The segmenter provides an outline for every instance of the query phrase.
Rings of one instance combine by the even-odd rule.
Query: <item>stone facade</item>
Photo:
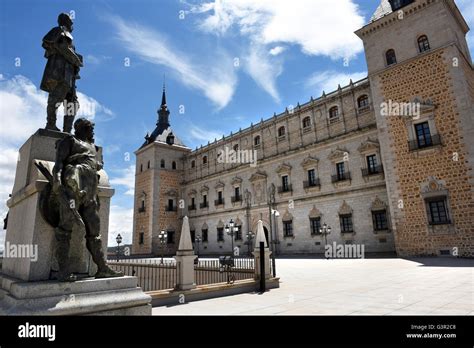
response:
[[[392,7],[384,0],[376,19],[355,33],[363,40],[369,69],[369,78],[349,84],[304,104],[289,108],[282,113],[194,150],[173,142],[163,135],[144,145],[137,152],[133,254],[161,253],[157,235],[162,230],[180,232],[182,215],[189,216],[190,230],[204,238],[199,249],[206,254],[231,253],[233,243],[242,255],[249,251],[246,235],[248,231],[256,232],[257,221],[261,219],[277,254],[322,253],[326,241],[317,228],[325,223],[333,229],[326,242],[364,244],[365,252],[383,252],[396,251],[401,255],[437,255],[449,249],[451,254],[472,255],[474,215],[472,201],[474,140],[472,119],[474,82],[471,61],[465,39],[466,27],[453,1],[418,0],[405,6],[401,10],[386,12]],[[381,105],[388,100],[399,102],[414,102],[421,107],[420,119],[394,116],[382,116]],[[433,135],[439,134],[443,142],[414,151],[408,144],[416,140],[417,132],[414,125],[426,121]],[[449,221],[441,224],[430,224],[427,208],[432,200],[444,195]],[[242,230],[234,241],[222,230],[231,218]],[[427,35],[431,47],[422,53],[417,52],[419,35]],[[385,54],[390,47],[396,52],[397,63],[386,67]],[[279,213],[270,224],[270,191],[273,184],[275,188],[273,208]],[[168,243],[168,252],[173,253],[179,237],[175,234],[174,243]],[[178,207],[177,211],[166,211],[170,198]],[[138,212],[143,198],[148,202],[146,211]],[[169,112],[160,118],[157,125],[166,123]],[[452,63],[455,57],[459,64],[455,68]]]

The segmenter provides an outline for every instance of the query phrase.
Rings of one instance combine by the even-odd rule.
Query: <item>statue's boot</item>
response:
[[[63,235],[58,238],[57,236],[57,241],[55,253],[59,268],[58,277],[58,281],[74,281],[78,278],[73,274],[69,272],[69,246],[70,248],[69,238]]]
[[[64,115],[63,132],[66,133],[71,133],[72,129],[73,123],[75,116]]]
[[[48,105],[47,108],[47,123],[45,129],[56,131],[60,132],[60,129],[56,127],[56,118],[57,120],[56,113],[56,109],[54,105]]]
[[[100,237],[87,237],[86,245],[91,255],[94,262],[97,266],[98,270],[95,275],[96,278],[120,277],[124,275],[123,272],[118,272],[113,270],[108,266],[107,266],[105,258],[102,247],[102,242]]]

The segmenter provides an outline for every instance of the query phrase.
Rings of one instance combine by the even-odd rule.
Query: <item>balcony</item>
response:
[[[409,152],[410,151],[414,151],[432,147],[439,145],[441,145],[441,140],[440,135],[436,134],[427,137],[422,141],[420,143],[419,139],[412,140],[408,141]]]
[[[222,198],[223,199],[218,199],[214,201],[216,207],[217,206],[224,205],[224,199]]]
[[[139,213],[144,213],[146,211],[145,207],[140,207],[138,210]]]
[[[362,173],[362,176],[368,176],[376,174],[380,174],[383,173],[383,165],[379,165],[374,167],[368,168],[363,168],[361,169]]]
[[[177,206],[166,206],[166,211],[169,212],[176,212],[177,210]]]
[[[292,192],[292,186],[290,183],[289,185],[283,186],[279,186],[278,189],[278,193],[283,193]]]
[[[233,203],[237,202],[241,202],[242,200],[242,196],[240,195],[236,196],[232,196],[231,198],[231,202]]]
[[[208,206],[208,202],[202,202],[204,203],[200,203],[200,209],[207,208],[208,208],[209,204]]]
[[[331,177],[332,183],[335,183],[348,180],[351,180],[351,176],[350,172],[345,172],[345,173],[333,175]]]
[[[192,204],[194,205],[190,205],[188,208],[189,211],[196,210],[196,205]]]
[[[315,187],[319,187],[320,185],[320,179],[318,178],[316,178],[311,181],[309,180],[303,181],[303,186],[305,189]]]

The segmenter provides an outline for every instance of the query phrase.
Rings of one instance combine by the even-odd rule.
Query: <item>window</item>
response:
[[[240,187],[238,186],[236,187],[234,187],[234,196],[232,200],[234,201],[232,202],[236,202],[241,201],[240,192]]]
[[[334,122],[338,120],[339,115],[339,111],[337,106],[334,106],[329,109],[329,116],[330,122]]]
[[[202,161],[202,162],[205,166],[207,164],[207,160],[208,160],[207,156],[203,156]]]
[[[143,170],[143,164],[141,164],[140,167],[140,172],[144,171]]]
[[[346,215],[340,215],[340,222],[341,232],[344,233],[349,232],[353,232],[353,230],[352,215],[350,214]]]
[[[378,211],[373,211],[372,214],[373,222],[373,226],[375,231],[386,230],[388,230],[387,218],[385,210],[382,210]]]
[[[431,225],[446,224],[450,224],[449,214],[448,214],[446,197],[438,197],[436,198],[432,198],[427,201],[428,218],[430,226]]]
[[[139,235],[139,243],[140,245],[144,244],[144,232],[141,232]]]
[[[256,146],[260,145],[260,136],[256,136],[254,139],[254,145]]]
[[[147,164],[147,168],[150,169],[150,161],[148,161]]]
[[[165,161],[163,158],[160,162],[160,166],[161,168],[165,168]]]
[[[191,163],[191,168],[195,168],[195,160],[192,160]]]
[[[345,180],[345,169],[344,162],[340,162],[336,164],[336,170],[337,180]]]
[[[208,229],[202,229],[202,242],[208,242]]]
[[[176,210],[174,208],[174,203],[173,199],[168,199],[168,202],[167,211],[172,211]]]
[[[367,161],[367,164],[368,174],[373,174],[378,172],[377,167],[376,155],[371,155],[366,157]]]
[[[321,225],[321,219],[320,217],[316,217],[314,218],[310,218],[310,222],[311,234],[314,235],[320,234],[319,229],[320,231]]]
[[[389,49],[386,53],[386,60],[387,66],[389,66],[397,63],[395,52],[393,49]]]
[[[416,140],[418,147],[419,148],[428,147],[432,145],[432,142],[430,130],[428,122],[424,122],[415,125]]]
[[[239,150],[239,146],[240,145],[236,144],[233,146],[233,150],[237,152]]]
[[[175,170],[176,170],[176,163],[174,160],[172,163],[172,169]]]
[[[195,197],[192,197],[191,199],[191,203],[189,207],[189,210],[194,210],[196,209],[195,204]]]
[[[292,237],[293,235],[293,229],[292,220],[287,220],[289,221],[283,221],[283,225],[284,237]]]
[[[309,186],[315,186],[316,184],[315,170],[313,169],[309,169],[307,173],[308,177],[308,182]]]
[[[239,226],[235,226],[237,227],[237,232],[236,230],[234,235],[236,241],[242,240],[242,227],[240,224]]]
[[[285,192],[289,191],[290,190],[289,185],[288,175],[285,175],[281,177],[282,183],[282,191]]]
[[[200,208],[203,209],[201,208],[206,208],[208,207],[207,196],[206,194],[203,194],[202,198],[203,198],[201,205],[200,203]]]
[[[357,100],[357,104],[359,109],[367,109],[369,106],[369,99],[367,95],[361,95]]]
[[[418,41],[418,44],[419,52],[422,53],[426,51],[430,50],[430,47],[428,39],[426,35],[423,35],[419,37],[417,41]]]
[[[174,244],[175,242],[175,232],[173,231],[167,231],[167,244]]]
[[[307,118],[306,116],[303,120],[302,124],[303,128],[309,128],[311,125],[311,120],[309,116]]]
[[[217,192],[218,196],[217,200],[215,202],[216,205],[220,205],[224,203],[223,194],[223,192],[221,191],[219,191]]]
[[[284,137],[285,135],[285,128],[286,127],[282,126],[278,128],[278,137]]]
[[[145,212],[146,208],[145,210],[145,198],[142,198],[141,201],[141,206],[139,208],[139,212]]]
[[[217,241],[224,241],[224,228],[222,227],[218,227],[217,230]]]
[[[194,245],[195,242],[195,236],[196,238],[195,230],[191,230],[190,232],[191,236],[191,240]]]

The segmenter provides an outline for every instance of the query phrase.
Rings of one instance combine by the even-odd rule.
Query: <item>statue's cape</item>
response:
[[[53,193],[52,186],[49,182],[45,187],[40,193],[39,206],[40,211],[43,217],[51,226],[56,227],[58,226],[60,217],[59,212],[59,201],[57,195]]]

